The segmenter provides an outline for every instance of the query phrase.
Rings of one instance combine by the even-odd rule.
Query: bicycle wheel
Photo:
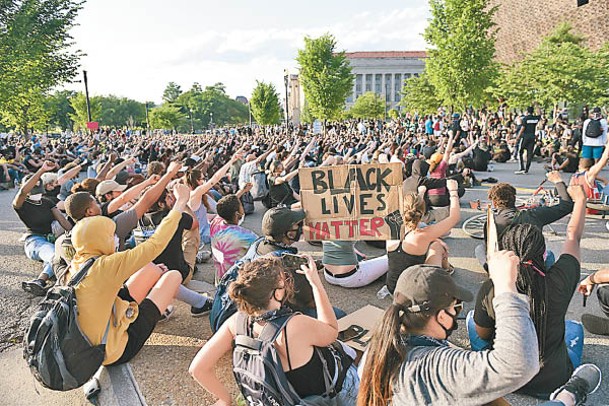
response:
[[[484,239],[484,228],[486,227],[487,219],[487,214],[480,214],[469,218],[464,222],[462,226],[462,230],[468,235],[473,238],[478,239]]]

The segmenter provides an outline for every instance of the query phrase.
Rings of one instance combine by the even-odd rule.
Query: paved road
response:
[[[22,332],[35,302],[21,291],[19,284],[21,280],[34,276],[41,269],[38,264],[24,258],[22,245],[18,241],[23,228],[10,206],[13,192],[0,192],[0,222],[2,226],[0,236],[0,307],[3,316],[0,322],[0,362],[0,394],[8,405],[45,404],[80,404],[83,398],[77,391],[64,398],[42,391],[40,396],[33,390],[33,380],[19,359],[19,352],[15,345],[21,342]],[[149,404],[154,405],[174,405],[211,404],[211,399],[188,375],[187,368],[195,353],[210,335],[208,318],[192,319],[185,305],[178,304],[176,317],[158,327],[141,354],[132,363],[135,375]],[[451,261],[457,268],[456,279],[475,293],[486,277],[482,269],[472,255],[478,241],[468,237],[457,227],[446,241],[451,251]],[[606,244],[608,234],[603,221],[588,219],[583,244],[583,259],[584,273],[608,264]],[[367,304],[383,307],[389,305],[389,299],[378,300],[375,293],[382,287],[382,282],[378,281],[367,287],[355,290],[347,290],[332,286],[327,286],[330,297],[335,305],[350,313]],[[513,175],[515,164],[499,164],[493,173],[481,174],[482,178],[492,176],[524,190],[534,189],[544,177],[542,166],[534,163],[532,173],[526,176]],[[604,372],[609,372],[609,338],[586,334],[583,362],[596,362]],[[477,212],[466,207],[466,200],[486,199],[486,186],[468,190],[462,204],[464,220]],[[545,234],[550,248],[559,253],[567,221],[562,221],[555,226],[558,235]],[[601,389],[589,399],[589,405],[609,405],[609,379],[605,379]],[[226,357],[218,366],[221,377],[235,390],[230,369],[230,360]],[[581,298],[577,297],[572,300],[567,317],[578,320],[583,310]],[[256,213],[246,218],[245,225],[256,231],[260,230],[262,210],[258,208]],[[203,264],[194,279],[213,282],[211,264]],[[538,401],[524,396],[512,396],[508,399],[515,405],[535,405]],[[453,341],[464,347],[468,345],[462,320],[459,330],[455,332]],[[17,398],[14,392],[15,387],[5,380],[10,378],[14,382],[32,382],[32,385],[21,385],[24,395]],[[601,315],[595,296],[589,300],[585,311]],[[319,250],[301,241],[298,246],[301,251],[320,256]],[[371,255],[380,255],[381,251],[360,243],[362,249]],[[5,397],[10,391],[13,396]]]

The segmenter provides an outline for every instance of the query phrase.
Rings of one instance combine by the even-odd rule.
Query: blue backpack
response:
[[[217,332],[223,323],[231,316],[237,312],[237,307],[228,294],[228,289],[231,283],[236,280],[240,270],[246,263],[263,256],[256,253],[259,244],[266,239],[262,236],[252,244],[243,258],[237,261],[223,276],[218,284],[209,316],[211,328],[213,333]],[[287,248],[279,248],[270,255],[280,256],[285,253],[295,254],[297,252],[296,248],[285,247]]]

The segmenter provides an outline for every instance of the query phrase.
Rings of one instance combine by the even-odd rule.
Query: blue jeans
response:
[[[46,240],[46,238],[40,235],[31,235],[26,238],[24,245],[25,254],[30,259],[37,261],[42,261],[44,264],[43,273],[49,277],[55,276],[52,267],[52,262],[55,251],[55,245]]]
[[[576,368],[581,365],[583,351],[584,335],[583,327],[581,323],[573,320],[565,320],[565,335],[564,339],[567,347],[568,354],[574,368]],[[491,344],[490,341],[480,338],[477,333],[475,327],[475,323],[473,319],[473,315],[474,311],[473,310],[468,313],[466,319],[468,336],[469,336],[471,347],[473,351],[482,351],[490,348]]]
[[[304,399],[308,405],[329,406],[351,406],[356,404],[359,387],[359,379],[356,367],[352,364],[348,370],[344,380],[342,389],[335,398],[331,399],[316,395],[306,397]]]

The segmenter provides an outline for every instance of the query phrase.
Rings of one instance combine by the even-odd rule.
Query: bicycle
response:
[[[544,180],[531,196],[527,197],[516,197],[516,208],[520,210],[530,209],[541,206],[552,206],[558,204],[559,198],[554,191],[543,188]],[[487,212],[470,217],[463,223],[462,228],[463,232],[469,236],[476,239],[484,240],[484,232],[487,222]],[[477,210],[485,210],[489,207],[490,203],[483,203],[479,200],[470,203],[470,205]],[[557,235],[557,232],[553,229],[551,225],[547,225],[553,235]]]

